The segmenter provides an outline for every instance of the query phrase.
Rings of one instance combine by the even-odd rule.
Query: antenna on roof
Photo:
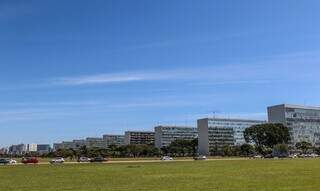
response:
[[[219,110],[212,110],[211,113],[212,113],[212,117],[215,118],[216,118],[217,113],[221,113],[220,112]]]

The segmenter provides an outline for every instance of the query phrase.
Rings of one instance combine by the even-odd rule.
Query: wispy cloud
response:
[[[185,106],[191,106],[199,103],[186,100],[179,100],[157,99],[152,100],[139,100],[124,102],[116,102],[94,101],[63,102],[52,102],[26,103],[4,104],[0,104],[3,107],[0,111],[0,122],[34,121],[54,119],[59,119],[72,116],[77,117],[81,116],[85,116],[110,113],[119,112],[121,113],[134,110],[141,110],[159,108],[169,108]]]
[[[22,84],[19,86],[14,86],[2,87],[0,91],[27,89],[34,89],[64,86],[102,85],[115,84],[121,84],[139,82],[158,81],[179,82],[184,81],[188,85],[207,86],[222,85],[245,84],[263,84],[274,83],[313,82],[320,79],[318,72],[320,69],[319,60],[320,62],[319,51],[314,51],[310,52],[306,52],[281,55],[270,58],[261,58],[258,60],[252,60],[247,63],[237,63],[237,62],[226,64],[215,64],[215,66],[202,66],[190,68],[158,69],[151,70],[129,71],[94,74],[75,76],[56,77],[56,78],[38,80],[39,82],[31,84]]]
[[[171,80],[172,83],[175,80],[184,80],[194,84],[205,85],[203,84],[212,85],[245,84],[266,84],[272,82],[281,82],[303,81],[319,79],[318,71],[320,68],[317,62],[308,60],[301,60],[301,58],[290,58],[288,57],[286,61],[285,58],[280,58],[276,60],[244,64],[232,64],[220,65],[212,67],[184,68],[168,70],[148,71],[138,71],[114,73],[96,74],[84,76],[64,77],[53,79],[50,83],[54,85],[63,86],[68,86],[91,85],[100,84],[123,83],[145,81],[160,81]]]
[[[121,83],[131,82],[144,81],[155,81],[159,80],[180,79],[185,79],[192,76],[189,76],[193,74],[186,70],[182,70],[176,69],[178,70],[170,70],[150,71],[152,70],[146,71],[139,71],[125,72],[113,73],[97,74],[81,76],[69,77],[63,77],[54,79],[49,82],[53,85],[89,85],[98,84]]]

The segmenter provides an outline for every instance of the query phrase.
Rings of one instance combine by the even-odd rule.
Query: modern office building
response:
[[[69,149],[73,148],[73,142],[71,141],[63,141],[61,144],[61,149]]]
[[[103,138],[107,145],[107,146],[114,145],[120,146],[126,144],[124,143],[125,137],[124,135],[110,135],[106,134],[108,135],[103,135]]]
[[[192,127],[180,126],[158,126],[156,127],[155,128],[155,146],[158,148],[160,148],[168,146],[174,141],[177,140],[192,140],[196,138],[197,138],[198,134],[197,128]]]
[[[23,154],[27,152],[27,146],[24,144],[20,144],[16,145],[11,145],[9,148],[9,154],[15,155],[19,155]]]
[[[206,155],[210,155],[221,152],[225,146],[229,146],[240,145],[245,143],[244,136],[243,134],[245,129],[254,125],[261,124],[265,123],[265,121],[255,120],[233,119],[221,118],[206,118],[198,120],[198,146],[199,154]]]
[[[63,148],[62,143],[54,143],[53,146],[53,151],[56,151]]]
[[[98,138],[88,137],[90,138],[86,138],[86,147],[89,148],[107,148],[107,144],[106,143],[103,139],[104,138]]]
[[[31,143],[33,144],[29,144],[25,145],[27,146],[27,152],[37,152],[37,144]]]
[[[73,144],[72,148],[76,150],[82,148],[80,147],[86,146],[86,140],[80,139],[76,140],[73,140],[73,142],[72,140]]]
[[[294,145],[299,142],[304,141],[311,143],[311,144],[319,146],[320,144],[320,107],[301,106],[297,105],[281,104],[283,105],[279,105],[268,107],[268,119],[270,123],[281,123],[289,128],[289,131],[291,138],[290,144]]]
[[[8,154],[6,153],[8,152],[6,148],[1,148],[0,151],[0,155]]]
[[[51,150],[51,146],[48,144],[38,144],[37,147],[37,152],[40,154],[46,154],[50,152]]]
[[[155,135],[155,133],[154,132],[144,131],[126,131],[125,134],[125,143],[126,145],[135,144],[141,144],[154,145]]]

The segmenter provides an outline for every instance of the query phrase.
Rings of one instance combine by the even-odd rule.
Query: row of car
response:
[[[13,165],[11,164],[15,164],[18,162],[16,160],[10,159],[5,159],[1,158],[0,160],[0,164],[5,165],[10,164]]]
[[[205,160],[208,158],[206,156],[200,155],[201,156],[197,156],[192,159],[196,160]],[[169,156],[165,156],[161,157],[161,160],[165,161],[169,161],[173,160],[173,158]]]
[[[92,158],[86,157],[81,157],[79,158],[78,158],[77,162],[81,163],[85,163],[89,162],[93,163],[94,162],[107,162],[108,160],[107,158],[101,157],[96,157]],[[26,164],[35,164],[39,163],[39,160],[35,157],[24,157],[23,159],[22,157],[21,163]],[[12,159],[8,159],[2,158],[0,160],[0,164],[5,165],[12,165],[17,164],[17,161]],[[62,164],[65,162],[64,158],[60,157],[58,157],[49,161],[50,164]],[[172,157],[168,156],[165,156],[161,157],[162,162],[163,161],[172,161],[173,159]],[[193,160],[205,160],[207,159],[206,156],[198,156],[193,158],[195,159]]]
[[[279,155],[273,156],[275,155],[269,154],[264,156],[260,155],[256,155],[251,158],[253,158],[257,159],[270,158],[316,158],[320,157],[318,154],[313,153],[311,154],[299,154],[283,155]]]
[[[81,157],[77,160],[79,163],[86,162],[106,162],[109,160],[103,157],[97,157],[91,158],[85,157]],[[35,157],[24,157],[23,159],[22,157],[21,163],[26,164],[35,164],[39,163],[39,160]],[[17,164],[17,161],[13,159],[0,158],[0,165],[12,165]],[[62,164],[65,162],[64,158],[60,157],[58,157],[49,161],[50,164]]]

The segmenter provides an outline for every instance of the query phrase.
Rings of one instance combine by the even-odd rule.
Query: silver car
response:
[[[64,158],[60,157],[59,158],[55,158],[50,161],[51,164],[61,164],[65,162]]]

